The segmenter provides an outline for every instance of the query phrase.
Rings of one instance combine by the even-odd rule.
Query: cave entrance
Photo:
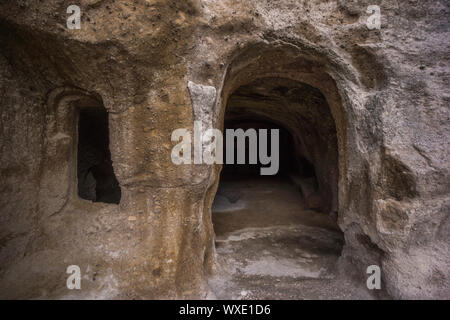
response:
[[[246,288],[254,287],[257,292],[245,298],[301,298],[303,293],[308,297],[305,283],[296,280],[315,281],[327,281],[335,276],[337,262],[343,247],[343,235],[337,224],[337,198],[338,162],[336,129],[327,101],[320,91],[308,85],[291,80],[278,78],[263,78],[240,87],[229,97],[224,118],[224,129],[267,129],[269,138],[271,129],[279,129],[279,169],[276,175],[260,175],[261,164],[223,164],[219,185],[212,207],[212,217],[216,239],[216,248],[221,264],[229,265],[234,278],[226,288],[216,288],[220,298],[235,298],[234,294]],[[314,286],[309,285],[310,293]]]
[[[78,132],[77,172],[78,182],[78,194],[80,198],[97,202],[112,203],[119,204],[121,196],[121,190],[117,179],[114,173],[109,146],[109,125],[108,114],[105,108],[101,107],[88,107],[79,109]]]

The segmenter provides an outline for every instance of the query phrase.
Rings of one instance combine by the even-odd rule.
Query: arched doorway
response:
[[[278,77],[263,77],[237,88],[228,98],[224,118],[224,132],[231,129],[279,130],[279,168],[275,175],[261,176],[262,163],[248,164],[249,138],[246,142],[246,164],[225,163],[222,169],[219,186],[212,208],[212,219],[216,236],[216,248],[220,262],[228,267],[232,275],[226,286],[214,286],[220,298],[236,298],[240,294],[245,298],[294,298],[311,297],[316,287],[313,283],[326,287],[332,285],[329,280],[335,278],[337,271],[336,266],[343,247],[343,235],[337,224],[338,206],[338,144],[335,123],[326,99],[320,90],[301,82]]]

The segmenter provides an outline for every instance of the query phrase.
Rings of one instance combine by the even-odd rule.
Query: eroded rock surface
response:
[[[191,0],[79,1],[82,15],[80,31],[66,28],[68,1],[59,0],[1,1],[0,6],[0,255],[0,298],[207,298],[212,291],[205,279],[216,272],[218,264],[210,210],[219,181],[220,166],[200,165],[174,165],[171,160],[171,133],[178,128],[192,129],[198,113],[216,128],[223,128],[226,107],[233,93],[266,79],[279,79],[289,96],[291,87],[310,88],[310,99],[318,98],[316,107],[326,102],[331,116],[319,124],[315,108],[309,122],[312,134],[317,134],[314,145],[301,153],[319,168],[319,189],[329,211],[336,211],[345,242],[339,264],[341,272],[365,283],[367,266],[375,264],[382,268],[382,289],[392,298],[450,298],[449,140],[448,81],[448,4],[444,1],[377,1],[381,9],[381,30],[366,27],[368,1],[226,0]],[[120,204],[95,203],[79,198],[77,191],[77,122],[79,109],[102,106],[109,114],[109,144],[112,166],[121,190]],[[67,265],[80,265],[83,276],[81,292],[66,289]],[[293,108],[281,115],[297,130],[305,130],[296,125]],[[326,140],[326,128],[336,133]]]

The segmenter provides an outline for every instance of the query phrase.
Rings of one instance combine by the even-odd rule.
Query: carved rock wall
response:
[[[228,99],[235,90],[261,78],[274,77],[300,82],[319,90],[328,103],[336,128],[338,165],[337,192],[338,220],[346,241],[340,265],[343,271],[363,279],[367,265],[378,264],[382,269],[383,287],[393,298],[449,298],[449,147],[448,97],[446,83],[448,71],[448,7],[444,1],[381,1],[382,25],[381,30],[369,30],[366,26],[368,1],[232,1],[200,0],[176,1],[81,1],[82,30],[66,29],[68,1],[29,1],[4,1],[0,3],[0,169],[2,183],[0,201],[0,296],[8,298],[87,297],[102,298],[170,298],[177,297],[206,298],[210,292],[205,279],[215,268],[214,234],[210,210],[217,187],[220,167],[204,165],[174,165],[170,159],[172,131],[178,128],[193,129],[195,119],[221,129]],[[78,108],[94,103],[104,106],[109,111],[110,147],[114,170],[121,187],[122,197],[119,205],[94,203],[78,199],[76,192],[76,113]],[[69,264],[80,265],[85,278],[83,294],[68,292],[65,286],[66,269]]]

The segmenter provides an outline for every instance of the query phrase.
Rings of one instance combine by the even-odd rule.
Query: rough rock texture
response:
[[[0,6],[0,174],[2,182],[0,192],[0,298],[61,298],[76,297],[111,298],[207,298],[210,291],[205,278],[215,270],[216,258],[210,208],[217,188],[220,167],[204,165],[174,165],[170,160],[172,130],[179,128],[193,128],[195,118],[210,119],[214,127],[222,128],[227,100],[235,90],[263,78],[281,78],[315,88],[326,100],[335,122],[338,164],[337,199],[338,223],[346,238],[340,264],[342,271],[365,281],[367,265],[378,264],[382,271],[382,286],[392,298],[450,298],[449,146],[448,71],[449,8],[444,1],[377,1],[382,13],[381,30],[369,30],[366,26],[368,1],[228,0],[151,0],[119,1],[81,0],[81,30],[68,30],[66,26],[68,0],[30,1],[1,1]],[[121,188],[120,205],[93,203],[79,198],[76,191],[77,116],[79,108],[103,105],[109,112],[110,148],[114,171]],[[69,291],[65,286],[67,265],[80,265],[83,276],[83,291]],[[195,104],[204,101],[210,108],[194,108]],[[212,104],[210,92],[216,92]]]

